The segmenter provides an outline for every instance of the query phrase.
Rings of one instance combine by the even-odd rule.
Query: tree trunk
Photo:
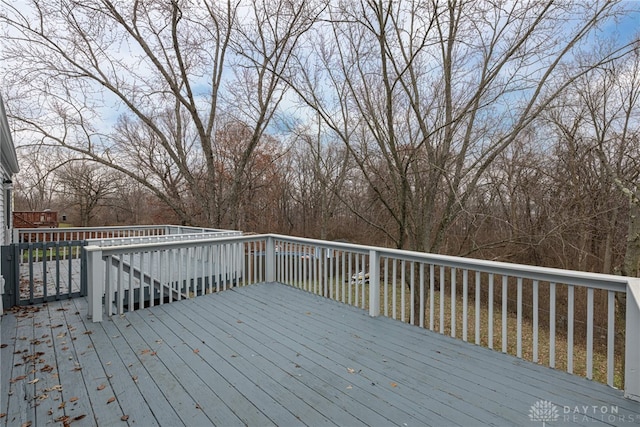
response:
[[[626,250],[623,268],[623,275],[631,277],[639,277],[640,267],[640,199],[638,196],[639,190],[637,187],[635,193],[630,198],[630,213],[627,240]]]

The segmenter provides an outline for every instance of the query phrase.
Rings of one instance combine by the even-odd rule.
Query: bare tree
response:
[[[585,106],[586,116],[585,123],[589,125],[582,140],[597,154],[604,179],[627,199],[629,214],[625,258],[621,270],[622,274],[636,277],[640,277],[640,39],[636,39],[636,47],[627,57],[591,71],[587,76],[576,84],[576,91],[580,102]]]
[[[109,204],[109,200],[118,193],[117,175],[114,171],[93,162],[83,161],[68,161],[56,170],[59,187],[57,191],[63,202],[74,208],[78,215],[78,225],[84,227],[91,226],[99,208]]]
[[[571,68],[572,56],[578,52],[582,43],[599,25],[622,11],[612,2],[556,4],[552,1],[497,3],[466,1],[435,2],[429,1],[362,1],[332,6],[329,27],[314,35],[313,55],[298,58],[299,69],[293,84],[304,103],[323,118],[325,124],[344,142],[386,215],[371,215],[372,210],[360,211],[359,215],[381,233],[393,239],[395,246],[434,251],[442,250],[448,229],[465,208],[489,167],[566,87],[587,70],[628,53],[629,46],[615,46],[582,68]]]
[[[236,210],[242,187],[241,177],[278,107],[284,92],[280,77],[298,43],[299,37],[312,26],[323,5],[313,1],[197,1],[186,0],[135,2],[64,0],[53,2],[33,0],[26,12],[4,0],[0,20],[5,31],[2,49],[7,79],[14,84],[9,99],[12,116],[23,125],[21,131],[36,134],[43,144],[61,146],[117,170],[146,187],[176,213],[183,223],[195,222],[215,226],[220,210]],[[221,189],[217,173],[217,128],[231,116],[251,128],[251,137],[240,159],[228,198],[230,206],[220,206]],[[114,114],[123,117],[116,127],[103,126],[101,117]],[[229,226],[236,225],[232,216]]]
[[[55,174],[51,173],[56,169],[55,159],[51,150],[47,150],[42,147],[19,147],[18,152],[20,164],[22,165],[21,170],[15,181],[14,187],[16,200],[14,208],[18,211],[22,210],[31,211],[41,211],[45,209],[51,209],[54,201],[54,193],[57,183]]]

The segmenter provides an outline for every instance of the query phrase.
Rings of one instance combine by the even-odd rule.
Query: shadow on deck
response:
[[[66,421],[78,425],[164,425],[168,426],[247,425],[369,425],[373,426],[452,425],[556,425],[572,424],[628,425],[640,423],[640,403],[622,398],[622,392],[594,382],[383,317],[371,318],[362,310],[280,284],[259,284],[149,308],[95,323],[86,320],[86,299],[81,298],[22,308],[2,317],[1,382],[0,423],[11,426],[31,421],[33,426]]]

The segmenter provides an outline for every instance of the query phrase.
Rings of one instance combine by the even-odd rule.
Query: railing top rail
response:
[[[203,239],[188,240],[170,241],[146,243],[118,245],[116,246],[101,247],[97,245],[89,245],[83,248],[88,252],[102,251],[103,255],[112,255],[140,251],[154,251],[176,249],[192,247],[205,246],[212,244],[235,243],[233,242],[241,243],[265,240],[269,235],[241,235],[237,236],[217,237],[211,237]]]
[[[162,225],[146,225],[124,226],[113,226],[91,227],[75,227],[53,228],[16,228],[15,230],[21,233],[37,233],[60,232],[88,232],[105,231],[128,230],[139,230],[162,229],[180,229],[204,232],[230,232],[235,230],[216,229],[203,227],[181,226],[161,224]]]
[[[106,248],[90,245],[85,248],[88,252],[102,250],[105,255],[139,251],[165,250],[224,243],[262,241],[271,238],[279,242],[295,243],[354,253],[367,254],[375,250],[380,256],[455,268],[465,269],[513,277],[518,277],[545,282],[589,287],[614,291],[625,292],[629,281],[628,277],[527,265],[435,254],[338,242],[333,242],[273,234],[234,236],[182,241],[145,243],[114,246]]]
[[[295,243],[301,243],[329,248],[336,250],[345,250],[364,254],[373,250],[386,257],[446,266],[456,268],[467,269],[508,276],[526,278],[545,282],[584,286],[601,289],[625,292],[629,277],[544,267],[529,265],[460,257],[403,250],[338,242],[333,242],[280,235],[270,235],[279,241]]]
[[[87,239],[87,244],[91,246],[111,247],[116,246],[124,246],[131,247],[137,244],[156,243],[160,244],[165,243],[181,241],[200,240],[242,235],[242,232],[238,231],[218,231],[216,232],[177,234],[169,234],[153,236],[120,237]]]

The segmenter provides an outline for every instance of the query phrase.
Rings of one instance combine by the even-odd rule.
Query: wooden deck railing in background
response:
[[[235,231],[168,225],[152,225],[147,226],[72,228],[41,228],[17,229],[13,230],[13,243],[2,251],[5,255],[3,273],[8,282],[16,285],[10,290],[7,306],[16,305],[32,304],[65,298],[69,298],[86,295],[86,269],[82,247],[88,244],[117,245],[148,242],[190,240],[219,236],[242,235],[240,231]]]
[[[171,235],[189,234],[206,233],[233,233],[237,234],[240,232],[235,231],[196,227],[168,225],[141,225],[139,226],[120,226],[98,227],[78,227],[56,228],[17,228],[13,230],[12,239],[12,243],[45,242],[95,239],[106,239]]]
[[[162,304],[209,293],[222,291],[234,286],[242,286],[264,281],[263,262],[265,239],[249,236],[218,237],[216,233],[206,238],[199,237],[189,240],[175,240],[146,243],[131,242],[128,238],[118,242],[110,240],[106,246],[95,240],[85,248],[89,275],[88,281],[89,315],[95,321],[101,321],[104,313],[109,316],[158,304]]]
[[[94,321],[101,321],[103,313],[122,313],[125,290],[132,289],[139,294],[137,307],[129,300],[129,309],[142,307],[146,304],[162,303],[229,288],[231,276],[235,285],[277,281],[367,310],[371,316],[383,315],[402,321],[589,378],[602,371],[602,380],[611,386],[624,387],[626,397],[640,401],[640,279],[454,257],[277,235],[258,235],[175,242],[164,242],[108,247],[88,246],[90,313]],[[141,273],[130,275],[126,283],[124,259]]]

